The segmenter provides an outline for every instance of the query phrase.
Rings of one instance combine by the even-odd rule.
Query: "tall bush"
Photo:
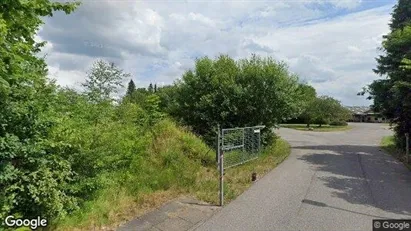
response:
[[[63,142],[55,142],[49,138],[50,131],[56,123],[57,118],[53,116],[51,106],[54,96],[54,86],[47,81],[47,70],[45,62],[36,55],[45,43],[35,43],[34,36],[43,22],[41,17],[52,16],[54,11],[63,11],[68,14],[76,8],[77,3],[60,3],[48,0],[41,0],[37,1],[1,1],[0,6],[0,221],[8,214],[15,214],[19,216],[30,217],[41,215],[49,218],[63,215],[75,207],[76,203],[70,195],[63,193],[72,176],[69,162],[60,156],[67,152],[68,145]]]
[[[375,111],[383,112],[384,116],[390,119],[395,126],[396,140],[397,146],[402,149],[405,148],[405,133],[411,133],[411,70],[407,64],[407,60],[411,59],[411,54],[410,50],[411,46],[411,2],[407,0],[398,0],[398,2],[394,7],[390,27],[390,32],[383,37],[382,45],[380,49],[383,53],[376,58],[377,62],[377,66],[374,72],[385,78],[374,80],[362,94],[366,92],[370,94],[369,99],[374,99],[373,107]]]
[[[222,128],[233,127],[263,125],[267,126],[266,131],[286,118],[293,117],[301,113],[304,100],[304,95],[296,75],[291,74],[284,63],[275,61],[271,58],[264,58],[254,55],[250,58],[236,61],[224,54],[213,60],[207,57],[196,60],[195,68],[186,72],[177,84],[176,102],[178,106],[174,108],[172,114],[193,128],[195,132],[203,136],[210,145],[215,139],[215,133],[218,123]]]

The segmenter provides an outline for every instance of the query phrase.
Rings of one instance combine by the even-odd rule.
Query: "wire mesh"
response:
[[[239,165],[254,159],[258,158],[259,153],[260,149],[260,130],[263,126],[258,126],[254,127],[234,128],[221,130],[221,138],[222,150],[224,153],[224,169]]]

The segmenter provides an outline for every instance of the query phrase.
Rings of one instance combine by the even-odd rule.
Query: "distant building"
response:
[[[348,121],[353,122],[359,122],[378,123],[387,122],[385,117],[383,116],[379,113],[373,111],[370,107],[364,106],[353,106],[351,107],[347,107],[352,113],[352,118]]]

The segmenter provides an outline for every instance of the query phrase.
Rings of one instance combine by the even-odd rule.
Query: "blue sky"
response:
[[[396,2],[392,0],[313,0],[231,1],[145,1],[123,0],[84,0],[79,9],[71,15],[58,13],[52,18],[45,19],[46,23],[38,33],[37,39],[49,42],[43,51],[47,56],[51,78],[55,78],[60,85],[79,88],[93,62],[99,58],[114,62],[130,74],[139,87],[145,87],[151,82],[159,85],[170,84],[177,79],[187,70],[193,67],[195,58],[203,56],[215,57],[220,54],[228,54],[236,59],[248,57],[253,53],[265,56],[271,56],[288,64],[291,71],[298,74],[302,80],[312,84],[320,95],[331,95],[346,105],[367,105],[373,103],[355,94],[377,77],[372,71],[376,64],[375,57],[379,54],[377,50],[381,43],[382,35],[389,33],[388,25],[392,8]]]

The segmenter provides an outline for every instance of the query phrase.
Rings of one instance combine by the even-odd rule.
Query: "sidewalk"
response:
[[[121,231],[174,231],[191,230],[193,229],[205,221],[218,211],[221,207],[210,205],[208,204],[189,197],[180,197],[147,214],[143,215],[143,216],[130,221],[121,226],[116,230]]]

